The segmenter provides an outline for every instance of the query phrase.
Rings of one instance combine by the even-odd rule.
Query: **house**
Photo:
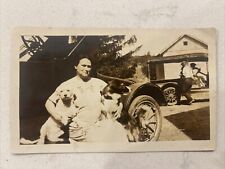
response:
[[[194,56],[208,56],[208,45],[200,40],[197,39],[189,35],[185,34],[177,39],[176,41],[166,48],[159,54],[155,57],[161,58],[159,57],[165,57]],[[178,78],[180,74],[180,70],[181,68],[180,63],[175,63],[165,64],[162,63],[154,65],[151,69],[151,79],[155,79],[159,80],[164,79],[171,79]],[[196,66],[200,67],[202,72],[207,73],[207,62],[198,62]]]

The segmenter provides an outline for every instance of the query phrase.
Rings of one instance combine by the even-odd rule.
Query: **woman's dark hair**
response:
[[[84,59],[85,58],[91,61],[92,64],[92,61],[88,55],[78,55],[80,56],[76,57],[75,61],[74,66],[77,66],[79,64],[80,60]]]

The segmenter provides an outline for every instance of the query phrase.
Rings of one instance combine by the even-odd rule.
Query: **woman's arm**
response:
[[[64,118],[66,117],[61,116],[57,111],[56,113],[56,108],[54,103],[50,100],[48,99],[45,104],[45,106],[50,115],[58,121],[65,125],[66,123],[67,125],[67,119]]]
[[[55,104],[53,102],[48,99],[45,104],[45,106],[47,110],[50,114],[51,115],[54,117],[55,113]]]

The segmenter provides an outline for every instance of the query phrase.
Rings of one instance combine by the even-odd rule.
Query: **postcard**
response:
[[[212,28],[184,29],[115,29],[47,28],[16,28],[12,37],[12,61],[11,78],[12,82],[11,89],[11,143],[12,153],[56,153],[79,152],[136,152],[159,151],[211,151],[215,149],[216,129],[216,30]]]

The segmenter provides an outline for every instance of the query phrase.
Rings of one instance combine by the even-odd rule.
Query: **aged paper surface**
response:
[[[95,29],[17,28],[14,33],[13,38],[14,42],[13,47],[14,51],[13,56],[14,69],[12,73],[13,84],[11,118],[11,139],[12,153],[41,153],[64,152],[129,152],[152,151],[186,151],[215,150],[216,82],[216,32],[213,28],[197,29]],[[66,121],[63,125],[60,119],[55,120],[46,109],[45,103],[60,84],[74,77],[78,66],[74,67],[80,55],[88,55],[92,62],[92,75],[110,84],[113,79],[120,83],[116,86],[126,86],[130,91],[123,94],[115,110],[119,110],[119,104],[124,106],[117,121],[109,115],[102,119],[92,117],[95,112],[109,114],[111,110],[102,108],[100,104],[96,103],[93,109],[82,111],[85,106],[95,103],[96,97],[104,97],[100,93],[101,89],[96,89],[99,84],[92,85],[95,95],[88,87],[83,89],[81,94],[77,93],[77,106],[79,110],[75,116],[79,116],[85,113],[88,118],[94,121],[88,128],[83,141],[72,136],[71,128],[75,128],[73,122],[77,123],[84,128],[82,119],[74,117],[72,122]],[[196,100],[192,103],[184,95],[180,75],[183,61],[187,61],[189,66],[195,64],[196,68],[192,72],[193,85],[191,91],[191,97]],[[49,118],[53,118],[64,133],[68,133],[68,136],[58,135],[63,141],[53,141],[48,134],[44,135],[44,142],[39,142],[42,127]],[[109,98],[102,98],[113,101],[113,96]],[[58,102],[51,100],[56,107]],[[79,87],[84,87],[88,81]],[[125,135],[126,139],[121,139]],[[52,132],[48,129],[47,133]],[[78,82],[72,85],[76,86]]]

